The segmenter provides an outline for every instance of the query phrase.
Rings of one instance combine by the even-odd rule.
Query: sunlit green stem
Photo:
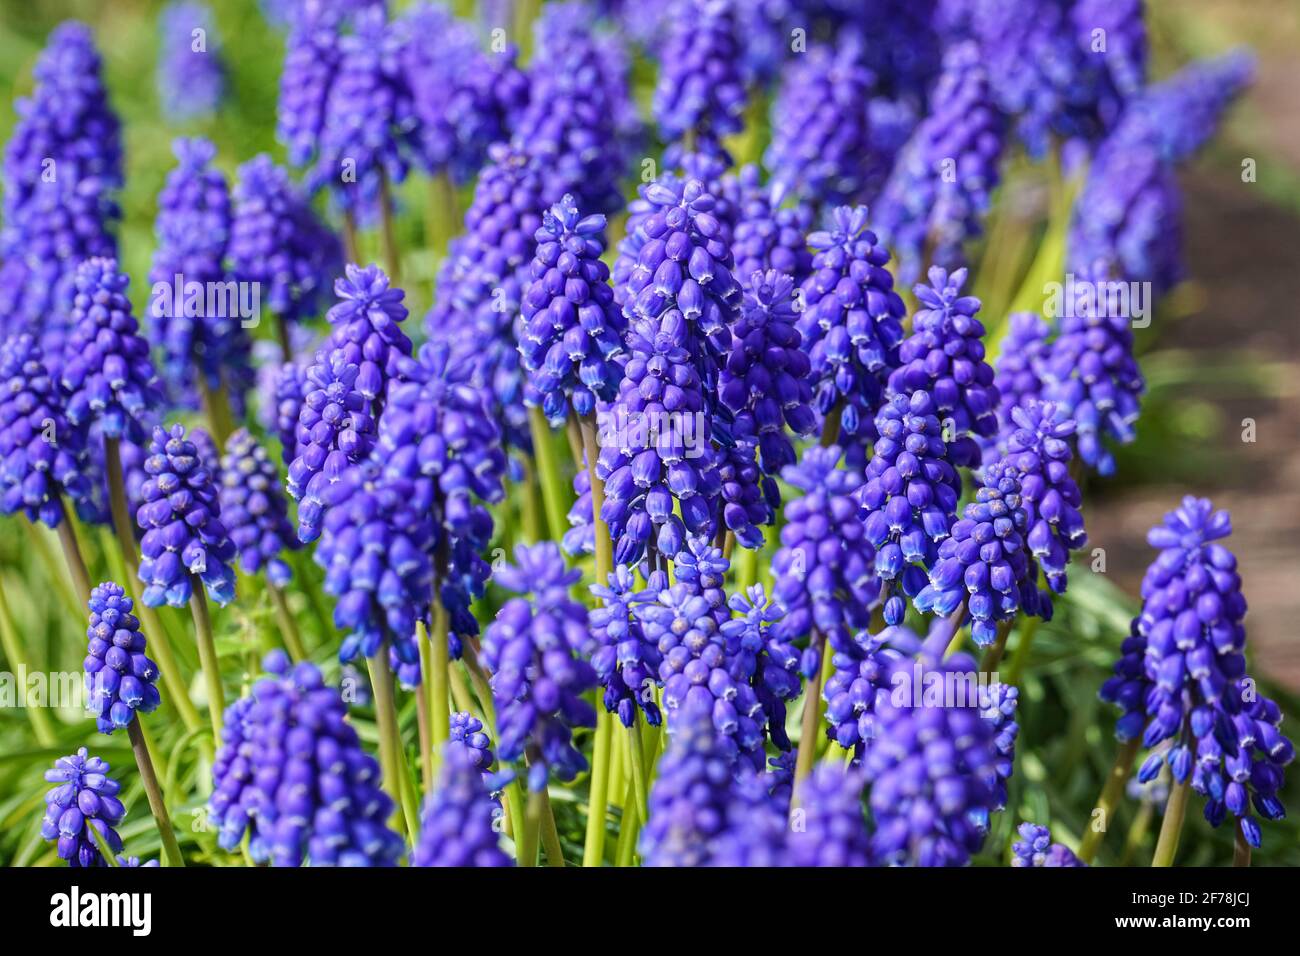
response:
[[[1165,812],[1152,862],[1152,867],[1169,867],[1173,865],[1178,846],[1190,793],[1190,776],[1186,781],[1173,784]]]
[[[158,828],[164,853],[169,866],[183,867],[185,863],[175,836],[147,743],[142,733],[137,715],[128,726],[128,734],[150,808]]]
[[[71,578],[79,599],[82,603],[88,600],[92,588],[89,574],[70,514],[61,495],[56,499],[60,513],[60,520],[56,528]]]
[[[225,706],[224,695],[210,616],[203,584],[195,575],[191,574],[191,590],[190,607],[194,622],[201,666],[203,671],[208,698],[209,715],[215,741],[220,741]]]
[[[301,634],[294,616],[289,609],[286,596],[283,589],[273,583],[268,582],[268,590],[284,645],[295,662],[301,662],[308,659],[308,654],[302,642]]]
[[[401,746],[394,691],[393,676],[388,658],[388,648],[383,644],[375,654],[366,659],[372,686],[377,729],[379,737],[380,761],[384,787],[394,804],[395,812],[405,828],[406,818],[397,752]]]
[[[10,670],[16,674],[27,668],[26,660],[3,586],[4,581],[0,580],[0,639]],[[41,707],[24,707],[38,743],[43,747],[53,747],[56,738],[54,728],[45,709]]]
[[[551,540],[558,541],[563,535],[568,525],[567,516],[566,493],[563,486],[563,473],[556,455],[550,427],[540,407],[532,406],[528,411],[534,454]]]
[[[1091,815],[1091,820],[1080,845],[1078,856],[1086,863],[1092,863],[1110,825],[1111,819],[1130,774],[1140,746],[1140,740],[1135,738],[1126,742],[1121,746]]]
[[[805,689],[800,738],[797,748],[793,787],[792,811],[798,803],[800,785],[811,771],[815,759],[821,712],[821,690],[830,655],[825,652],[825,637],[818,628],[813,632],[811,646],[817,656],[818,666],[812,678],[808,681]]]

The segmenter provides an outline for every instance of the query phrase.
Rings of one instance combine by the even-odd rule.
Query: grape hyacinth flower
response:
[[[889,374],[889,390],[906,396],[922,388],[931,394],[937,414],[944,420],[951,418],[955,434],[947,439],[951,458],[961,464],[973,464],[977,456],[976,447],[961,437],[970,433],[987,439],[998,431],[997,411],[1000,399],[993,369],[985,360],[984,326],[976,316],[982,304],[976,296],[960,295],[968,273],[964,268],[948,273],[937,265],[928,271],[929,284],[920,283],[913,288],[920,306],[913,317],[912,332],[899,347],[899,366]],[[963,448],[952,447],[962,441]]]
[[[108,776],[111,766],[101,758],[90,756],[83,746],[74,754],[59,758],[52,769],[44,772],[45,781],[56,784],[45,796],[46,807],[41,826],[41,836],[48,841],[57,841],[57,854],[72,867],[88,868],[107,865],[89,828],[94,827],[100,837],[115,854],[123,849],[122,841],[115,829],[125,815],[125,809],[118,796],[120,784]]]
[[[276,137],[285,147],[289,161],[298,167],[310,164],[318,158],[322,149],[322,135],[331,87],[337,74],[341,58],[340,35],[342,12],[327,4],[319,4],[305,9],[293,24],[286,41],[286,52],[279,85]]]
[[[106,439],[125,439],[142,444],[162,403],[147,341],[142,337],[125,293],[130,278],[118,271],[117,260],[93,258],[79,265],[75,278],[76,293],[72,313],[73,326],[66,345],[62,367],[62,385],[68,394],[66,412],[72,426],[87,428],[95,421]]]
[[[1076,275],[1076,302],[1067,304],[1059,323],[1060,333],[1052,342],[1044,364],[1044,398],[1061,406],[1077,422],[1076,445],[1082,460],[1104,477],[1114,473],[1115,459],[1103,442],[1104,437],[1124,444],[1132,441],[1145,381],[1135,358],[1130,316],[1116,314],[1100,291],[1110,287],[1105,271],[1097,267],[1083,275]]]
[[[180,121],[205,118],[215,113],[223,97],[225,86],[225,68],[221,55],[221,44],[214,30],[210,10],[205,4],[191,0],[174,0],[163,9],[159,31],[162,41],[156,74],[156,84],[164,112],[170,119]]]
[[[20,334],[7,338],[0,347],[0,513],[13,514],[22,510],[28,518],[55,528],[64,517],[63,495],[72,503],[82,520],[93,521],[101,516],[92,485],[93,468],[86,450],[82,431],[71,428],[63,408],[63,397],[44,363],[43,353],[30,335]]]
[[[1076,0],[1070,14],[1082,46],[1100,60],[1111,84],[1120,96],[1127,100],[1142,92],[1147,80],[1148,40],[1142,0]],[[1096,48],[1100,38],[1101,50]]]
[[[758,461],[758,441],[751,435],[738,434],[733,427],[727,443],[716,449],[714,455],[722,518],[719,530],[724,529],[743,547],[754,551],[763,547],[764,537],[761,526],[774,524],[776,511],[780,504],[779,491],[773,478],[764,475]]]
[[[515,563],[495,573],[496,582],[520,596],[507,600],[483,636],[483,662],[492,674],[491,683],[498,719],[498,754],[503,761],[513,762],[528,757],[528,790],[541,791],[551,776],[566,782],[587,769],[587,760],[572,742],[573,727],[595,727],[596,712],[580,695],[597,685],[596,672],[583,656],[590,642],[586,610],[568,595],[569,588],[582,577],[579,571],[566,569],[558,546],[551,542],[516,547]]]
[[[413,345],[400,326],[409,314],[403,302],[405,294],[402,289],[391,287],[389,277],[377,266],[360,267],[349,263],[343,277],[335,281],[334,292],[340,301],[330,308],[326,316],[332,328],[328,346],[342,353],[346,362],[358,366],[357,389],[372,405],[372,411],[378,418],[389,381],[399,377],[403,359],[412,357]]]
[[[999,622],[1010,622],[1022,609],[1032,613],[1036,610],[1036,589],[1024,536],[1028,528],[1028,517],[1021,501],[1020,484],[1015,468],[1004,462],[985,469],[982,486],[930,558],[929,584],[913,597],[917,610],[947,617],[965,602],[971,621],[972,637],[977,645],[986,646],[996,641]]]
[[[318,538],[323,517],[335,494],[331,489],[340,482],[349,465],[363,460],[374,446],[376,426],[369,410],[370,403],[357,386],[360,370],[356,364],[347,363],[343,350],[336,350],[327,357],[325,352],[318,352],[315,363],[307,371],[306,389],[301,400],[295,445],[295,456],[289,467],[287,490],[299,503],[298,534],[301,541],[308,543]]]
[[[248,431],[241,428],[230,436],[221,465],[219,500],[221,516],[239,556],[241,566],[245,573],[253,575],[264,569],[269,582],[276,587],[285,587],[293,576],[289,566],[281,556],[284,551],[297,549],[299,544],[289,519],[276,465]]]
[[[772,111],[772,140],[764,161],[778,187],[820,208],[859,201],[865,188],[866,169],[871,153],[867,104],[874,81],[862,62],[862,41],[852,34],[836,48],[819,44],[788,61]]]
[[[1014,686],[995,681],[980,691],[982,716],[991,723],[995,734],[995,747],[997,754],[994,764],[995,774],[991,782],[994,795],[994,806],[998,811],[1004,808],[1007,800],[1006,781],[1010,779],[1014,769],[1015,747],[1020,728],[1016,718],[1019,701],[1019,690]]]
[[[159,673],[157,666],[146,655],[146,640],[140,631],[138,619],[132,614],[133,602],[120,585],[106,581],[92,590],[89,601],[88,651],[83,665],[85,685],[90,710],[94,713],[98,729],[105,734],[128,727],[138,713],[151,713],[159,706],[161,699],[156,684]]]
[[[266,425],[279,437],[282,462],[288,467],[297,456],[297,429],[308,386],[305,366],[297,362],[289,361],[281,363],[273,372],[270,421]]]
[[[523,294],[520,354],[545,414],[553,424],[562,423],[571,409],[579,416],[594,415],[598,402],[610,402],[615,396],[623,373],[618,361],[623,351],[622,335],[627,321],[614,303],[608,268],[603,262],[605,217],[600,215],[581,216],[572,195],[567,195],[544,214],[530,271],[531,281]]]
[[[952,269],[965,261],[962,253],[965,242],[981,235],[993,192],[1000,179],[998,167],[1004,144],[1004,120],[994,100],[980,52],[975,43],[965,42],[951,47],[945,55],[944,69],[932,97],[929,115],[921,122],[902,151],[874,209],[877,230],[899,259],[900,279],[910,282],[925,267],[924,256],[937,265]]]
[[[962,486],[942,434],[933,399],[928,391],[918,390],[909,396],[894,395],[882,406],[875,420],[878,436],[859,497],[866,543],[875,549],[875,569],[885,591],[884,618],[886,625],[901,624],[907,607],[903,594],[915,599],[927,585],[926,576],[939,557],[939,544],[951,536]]]
[[[1245,670],[1245,600],[1234,554],[1217,541],[1231,534],[1231,520],[1227,511],[1215,511],[1208,500],[1189,497],[1148,534],[1148,542],[1160,552],[1147,571],[1142,584],[1143,607],[1112,676],[1101,689],[1101,698],[1125,709],[1116,731],[1125,740],[1142,731],[1142,744],[1150,749],[1170,740],[1168,749],[1154,749],[1139,770],[1138,779],[1148,783],[1166,763],[1176,783],[1186,784],[1206,798],[1204,815],[1214,827],[1232,813],[1247,843],[1258,848],[1262,831],[1250,809],[1267,819],[1281,819],[1286,811],[1279,795],[1286,765],[1294,758],[1294,745],[1280,732],[1281,711],[1274,702],[1260,694]]]
[[[177,424],[168,429],[155,428],[144,467],[147,478],[140,490],[142,502],[136,512],[136,522],[143,531],[139,577],[145,586],[140,598],[145,605],[183,607],[190,601],[193,576],[203,583],[210,598],[223,606],[234,598],[235,575],[231,564],[238,555],[222,521],[218,494],[209,465],[200,459],[194,442],[187,438],[184,426]]]
[[[731,329],[731,345],[720,374],[720,403],[736,419],[728,428],[734,433],[757,436],[759,462],[765,475],[776,475],[797,460],[793,445],[785,430],[786,425],[796,434],[807,435],[817,427],[811,407],[812,393],[808,380],[812,364],[800,347],[801,337],[797,327],[798,318],[793,302],[794,284],[790,276],[772,269],[764,274],[753,274],[744,297],[740,316]]]
[[[1052,842],[1050,830],[1046,827],[1027,822],[1018,827],[1019,840],[1012,843],[1012,867],[1081,867],[1086,866],[1068,847]]]
[[[239,166],[233,194],[233,209],[227,248],[231,274],[237,281],[259,284],[261,306],[283,323],[297,324],[318,315],[328,289],[342,270],[342,249],[337,237],[321,222],[286,172],[263,153]],[[293,355],[281,355],[285,362]]]
[[[662,52],[662,66],[655,91],[653,112],[666,142],[720,143],[721,138],[741,130],[746,101],[746,92],[740,70],[739,46],[733,0],[678,0],[671,21],[671,31]]]
[[[317,667],[303,662],[290,669],[281,655],[266,662],[269,673],[255,683],[249,696],[230,705],[223,742],[213,767],[213,793],[209,806],[219,829],[218,845],[227,850],[237,849],[246,832],[250,837],[250,852],[255,861],[269,861],[275,866],[394,866],[404,851],[402,839],[385,824],[393,805],[379,785],[380,771],[376,760],[365,752],[347,716],[347,707],[337,690],[325,684]]]
[[[801,287],[805,308],[797,324],[811,362],[811,382],[819,411],[824,418],[841,406],[841,429],[847,437],[869,430],[888,370],[897,363],[897,348],[903,337],[904,304],[893,288],[893,278],[885,267],[891,256],[867,227],[867,209],[860,207],[838,207],[832,214],[831,229],[811,233],[808,244],[816,251],[812,274]]]
[[[1042,398],[1044,385],[1042,378],[1045,361],[1050,349],[1049,338],[1051,329],[1038,313],[1030,312],[1011,313],[1008,319],[1008,328],[999,350],[994,380],[999,396],[998,416],[1002,436],[1014,427],[1013,410],[1017,407]],[[1000,455],[1002,450],[993,443],[987,443],[985,452]]]
[[[870,841],[875,865],[962,866],[982,847],[991,814],[996,810],[997,733],[992,722],[982,717],[978,700],[929,701],[915,691],[899,693],[896,683],[895,692],[878,700],[874,738],[863,754],[861,768],[870,785],[869,804],[875,827]],[[909,679],[918,666],[951,682],[972,684],[979,667],[971,656],[960,653],[941,660],[942,648],[927,648],[917,664],[909,660],[900,665]],[[948,628],[939,628],[940,637],[950,637]]]
[[[812,227],[811,207],[805,204],[783,205],[785,191],[777,184],[762,186],[757,165],[746,165],[733,179],[723,182],[724,192],[735,192],[732,202],[735,219],[732,242],[736,276],[745,284],[756,272],[765,273],[771,269],[788,274],[798,288],[812,272],[812,253],[808,250],[806,238]]]
[[[898,663],[910,660],[920,647],[920,641],[911,631],[901,627],[887,627],[875,636],[865,630],[837,642],[832,653],[832,673],[827,677],[823,693],[830,736],[844,749],[854,751],[857,758],[876,736],[877,702],[895,689],[890,681]]]
[[[863,803],[864,781],[860,772],[835,762],[818,764],[807,779],[800,784],[799,806],[795,808],[787,843],[788,865],[799,867],[867,867],[871,860],[871,845]]]
[[[448,747],[459,749],[470,765],[485,775],[489,772],[495,759],[488,734],[485,732],[483,723],[468,712],[458,710],[450,715]]]
[[[774,600],[770,602],[763,584],[754,584],[742,593],[734,594],[726,604],[737,616],[728,620],[719,610],[720,631],[728,643],[728,652],[737,663],[736,673],[750,673],[750,682],[766,717],[766,732],[778,750],[789,751],[792,746],[785,728],[788,701],[797,699],[803,690],[800,677],[801,654],[778,626],[785,612]]]
[[[633,727],[638,709],[649,726],[658,726],[663,720],[652,689],[658,685],[658,672],[664,659],[655,642],[646,637],[643,625],[634,612],[637,606],[655,598],[653,591],[636,592],[636,576],[627,566],[619,565],[609,576],[607,584],[593,584],[589,590],[601,602],[589,612],[589,628],[596,645],[590,661],[603,690],[602,698],[606,710],[617,715],[625,727]]]
[[[425,805],[419,834],[411,856],[411,865],[419,867],[499,867],[512,865],[510,858],[500,849],[497,818],[501,811],[494,802],[477,766],[463,747],[448,744],[445,749],[439,783]]]

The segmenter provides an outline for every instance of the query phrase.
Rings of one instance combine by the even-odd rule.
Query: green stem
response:
[[[227,388],[223,380],[216,389],[212,388],[205,375],[199,374],[198,379],[202,406],[213,438],[219,450],[224,448],[233,429],[233,416],[230,406]]]
[[[1152,862],[1152,867],[1172,867],[1175,858],[1190,793],[1190,776],[1189,779],[1173,785],[1170,794]]]
[[[520,500],[521,522],[524,537],[528,543],[537,543],[543,539],[540,502],[538,498],[537,481],[537,471],[531,458],[525,457],[523,465],[524,473],[520,491]]]
[[[840,432],[843,409],[843,399],[839,399],[825,418],[819,444],[823,447],[830,447],[838,442]]]
[[[30,540],[33,550],[49,581],[49,585],[58,595],[72,619],[78,620],[86,615],[85,599],[78,599],[51,548],[42,528],[25,520],[21,522]]]
[[[191,590],[190,607],[194,622],[201,666],[204,676],[208,697],[209,715],[215,741],[220,741],[225,707],[224,695],[210,616],[203,584],[195,575],[191,574]]]
[[[1006,683],[1014,685],[1019,685],[1029,655],[1029,651],[1040,624],[1040,619],[1036,617],[1028,617],[1022,622],[1019,637]]]
[[[138,714],[127,727],[132,748],[150,808],[158,828],[164,852],[169,866],[184,867],[185,863],[175,836],[151,757],[149,748],[141,731]]]
[[[1080,844],[1078,855],[1083,862],[1091,864],[1110,825],[1111,819],[1127,781],[1140,746],[1140,739],[1133,738],[1122,745],[1100,793],[1089,825]],[[1097,827],[1096,812],[1101,811],[1100,828]]]
[[[393,677],[389,663],[387,645],[382,645],[377,653],[366,659],[374,695],[374,703],[379,741],[380,759],[384,788],[394,803],[394,813],[401,821],[403,829],[407,829],[406,814],[401,783],[399,778],[398,749],[401,745],[395,702]],[[414,832],[409,832],[407,836],[414,837]]]
[[[91,588],[90,577],[69,511],[61,494],[56,500],[59,509],[60,519],[56,529],[60,541],[71,578],[77,592],[77,596],[82,603],[89,599]]]
[[[431,645],[423,622],[417,622],[416,630],[421,672],[421,680],[416,689],[417,705],[417,727],[423,790],[426,795],[433,793],[436,776],[434,764],[434,748],[430,732],[431,714],[429,680],[424,677],[432,671]]]
[[[344,251],[348,262],[352,264],[360,265],[358,234],[355,216],[351,210],[345,210],[343,214],[344,221],[343,236]]]
[[[1234,830],[1234,848],[1233,867],[1250,867],[1252,848],[1245,838],[1239,821]]]
[[[606,832],[605,818],[608,801],[607,789],[612,739],[612,716],[602,706],[597,705],[597,724],[594,736],[592,770],[590,776],[589,806],[584,846],[583,867],[593,867],[602,865]]]
[[[1154,815],[1154,803],[1144,800],[1140,804],[1137,814],[1126,836],[1125,845],[1119,863],[1121,867],[1129,866],[1137,850],[1145,839]]]
[[[95,827],[92,819],[86,818],[83,824],[109,867],[116,868],[121,866],[115,854],[102,833]]]
[[[440,759],[442,748],[450,738],[449,675],[450,666],[449,647],[449,615],[440,597],[439,589],[435,584],[432,604],[433,632],[431,636],[431,669],[429,685],[430,724],[435,766]],[[440,547],[439,564],[439,577],[445,574],[446,558]]]
[[[618,841],[616,846],[615,861],[616,867],[628,867],[633,865],[638,836],[641,823],[634,801],[633,784],[629,782],[623,804],[623,815],[620,825]]]
[[[551,541],[559,541],[567,527],[567,506],[565,502],[566,495],[562,486],[563,476],[556,455],[550,427],[540,407],[533,406],[528,409],[528,413],[535,460],[543,497]]]
[[[814,630],[811,647],[817,652],[818,668],[806,686],[801,724],[801,732],[796,754],[796,762],[793,785],[795,796],[792,800],[792,810],[796,804],[800,784],[810,773],[815,759],[817,732],[820,724],[821,690],[829,654],[825,653],[825,640],[820,630]]]
[[[639,819],[644,820],[648,819],[648,788],[646,768],[641,731],[641,722],[636,719],[625,736],[626,748],[631,778]]]
[[[301,635],[295,619],[288,606],[286,596],[283,589],[273,583],[268,582],[268,589],[279,626],[284,645],[296,663],[308,660],[308,654],[302,642]]]
[[[0,579],[0,639],[9,667],[15,674],[27,667],[26,661],[3,586]],[[40,707],[24,707],[37,741],[43,747],[53,747],[56,740],[54,728],[46,711]]]
[[[999,622],[996,639],[985,651],[981,658],[979,669],[982,674],[990,674],[995,670],[1003,657],[1013,621],[1009,619]]]
[[[565,862],[551,803],[547,789],[545,787],[530,795],[530,809],[533,802],[538,804],[541,840],[546,854],[548,866],[564,868]]]

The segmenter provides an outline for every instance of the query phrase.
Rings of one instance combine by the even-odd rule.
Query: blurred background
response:
[[[1142,573],[1153,555],[1144,534],[1187,493],[1206,496],[1233,514],[1234,534],[1227,544],[1237,554],[1250,608],[1247,624],[1251,669],[1289,713],[1284,729],[1294,738],[1300,730],[1300,287],[1300,3],[1288,0],[1147,0],[1155,79],[1191,60],[1247,44],[1258,57],[1256,79],[1204,153],[1182,172],[1189,281],[1176,290],[1138,341],[1148,386],[1136,443],[1119,451],[1116,478],[1089,480],[1085,511],[1092,547],[1105,549],[1105,575],[1071,575],[1071,600],[1035,646],[1024,689],[1029,711],[1021,718],[1024,761],[1010,798],[1020,818],[1049,822],[1061,837],[1077,836],[1113,754],[1113,711],[1095,699],[1136,607]],[[51,28],[66,18],[82,19],[94,28],[114,106],[122,118],[127,167],[120,244],[138,309],[143,304],[158,191],[174,161],[170,143],[178,135],[206,135],[218,146],[218,164],[227,174],[259,151],[285,161],[273,131],[284,37],[264,19],[256,0],[221,0],[211,3],[230,73],[228,98],[216,119],[182,126],[164,120],[155,79],[160,4],[143,0],[0,0],[0,141],[7,140],[14,123],[13,100],[31,90],[31,66]],[[0,572],[20,629],[49,667],[76,666],[84,647],[81,626],[62,612],[60,567],[44,567],[17,519],[0,519]],[[27,850],[30,816],[21,813],[40,776],[30,770],[46,756],[23,742],[24,718],[13,710],[0,710],[0,860],[33,862],[45,848]],[[1180,863],[1222,862],[1231,857],[1231,834],[1211,830],[1197,814],[1190,816]],[[1300,863],[1300,829],[1289,821],[1267,827],[1258,863]],[[435,261],[415,251],[406,270],[411,315],[418,318],[429,304]],[[1144,835],[1130,848],[1123,839],[1109,839],[1102,863],[1149,860]],[[410,195],[400,225],[404,247],[416,249],[421,241],[420,198]],[[227,644],[239,641],[242,623],[227,612],[220,624]],[[1300,773],[1293,766],[1287,788],[1291,807],[1300,806]],[[1243,160],[1254,160],[1256,181],[1243,183]],[[377,256],[377,239],[366,235],[362,250]],[[638,69],[639,82],[651,82],[654,72]],[[1130,804],[1121,825],[1137,821]]]

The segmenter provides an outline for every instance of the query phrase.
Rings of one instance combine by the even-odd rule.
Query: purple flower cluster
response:
[[[844,749],[853,750],[858,757],[877,735],[877,715],[880,701],[895,689],[891,681],[898,666],[910,660],[920,647],[920,642],[912,632],[902,627],[887,627],[875,636],[864,630],[850,638],[838,641],[832,648],[833,671],[827,678],[823,692],[827,705],[826,717],[830,725],[830,736]]]
[[[345,276],[336,280],[333,290],[339,301],[329,309],[327,316],[331,329],[328,346],[335,354],[341,353],[346,363],[357,365],[359,372],[355,386],[362,396],[372,404],[372,411],[377,418],[384,404],[388,382],[400,377],[403,360],[412,357],[413,345],[400,325],[409,314],[403,302],[405,294],[402,289],[391,286],[389,277],[376,265],[362,267],[350,264],[345,268]]]
[[[719,145],[722,137],[740,131],[746,102],[746,92],[740,69],[740,40],[737,33],[734,0],[677,0],[671,21],[670,33],[661,53],[662,66],[655,92],[653,111],[664,139],[670,143],[691,140],[696,148],[706,144]]]
[[[789,275],[797,286],[801,286],[812,271],[812,254],[807,247],[807,237],[812,225],[811,207],[804,204],[782,205],[786,195],[779,185],[762,185],[758,166],[746,165],[734,178],[724,180],[724,191],[734,194],[731,198],[735,219],[732,243],[736,275],[743,285],[755,274],[775,270]]]
[[[241,566],[245,573],[252,575],[264,569],[271,584],[280,588],[288,584],[292,576],[290,567],[281,556],[284,551],[297,549],[299,543],[287,514],[286,502],[281,488],[278,469],[265,450],[246,429],[241,428],[229,437],[221,464],[219,502],[222,519],[238,552]]]
[[[601,603],[589,612],[589,628],[596,645],[590,660],[603,690],[603,702],[608,712],[617,714],[626,727],[634,726],[637,710],[643,712],[647,725],[658,726],[663,719],[653,693],[663,658],[655,642],[646,637],[644,626],[635,613],[637,605],[656,599],[653,591],[636,592],[636,577],[628,567],[620,565],[610,575],[607,584],[593,584],[590,591]]]
[[[164,112],[171,120],[182,121],[206,118],[216,112],[224,95],[226,70],[221,57],[221,44],[213,26],[211,12],[206,4],[192,0],[171,0],[160,15],[159,33],[162,41],[155,77],[155,81]]]
[[[860,771],[832,762],[818,765],[801,785],[794,819],[786,840],[787,865],[798,867],[865,867],[871,864],[871,841],[863,805],[864,781]]]
[[[266,662],[269,673],[254,684],[251,694],[228,707],[222,743],[213,767],[212,816],[219,829],[218,845],[234,851],[247,833],[252,858],[279,866],[394,866],[404,851],[402,839],[385,824],[393,805],[379,785],[380,769],[374,758],[367,754],[347,717],[347,707],[336,690],[324,684],[318,668],[305,662],[291,669],[283,658]]]
[[[56,759],[54,768],[45,772],[45,781],[56,784],[45,796],[46,807],[41,826],[41,836],[48,841],[57,841],[57,855],[72,867],[88,868],[107,865],[89,828],[93,828],[115,854],[123,849],[122,841],[115,829],[125,815],[125,808],[118,796],[121,784],[108,776],[111,766],[101,758],[90,756],[83,746],[74,754]]]
[[[424,809],[419,834],[411,856],[411,865],[419,867],[499,867],[512,865],[510,858],[500,849],[497,818],[501,810],[493,801],[478,766],[465,747],[449,743],[446,747],[438,786],[429,798]]]
[[[998,416],[1002,435],[1014,427],[1013,411],[1017,407],[1042,398],[1044,386],[1042,375],[1049,349],[1050,327],[1037,312],[1019,312],[1009,315],[1007,330],[1000,346],[994,379],[999,395]],[[1002,450],[995,442],[985,444],[986,454],[1000,455]]]
[[[133,603],[121,586],[113,582],[105,582],[92,590],[88,603],[90,609],[87,654],[83,664],[85,685],[89,709],[94,713],[98,729],[107,735],[129,726],[138,713],[151,713],[159,706],[161,699],[156,683],[160,672],[154,662],[146,656],[146,641],[139,628],[139,621],[132,613]]]
[[[222,522],[218,492],[209,463],[200,459],[195,443],[187,439],[185,427],[178,424],[167,430],[155,428],[144,467],[147,478],[140,489],[141,503],[136,511],[136,522],[143,531],[139,577],[145,586],[141,599],[146,606],[155,607],[165,604],[181,608],[190,601],[194,577],[203,583],[211,599],[224,606],[234,598],[235,576],[232,564],[238,554]]]
[[[1019,840],[1012,843],[1012,867],[1079,867],[1086,866],[1068,847],[1052,842],[1050,830],[1044,826],[1026,822],[1018,828]]]

